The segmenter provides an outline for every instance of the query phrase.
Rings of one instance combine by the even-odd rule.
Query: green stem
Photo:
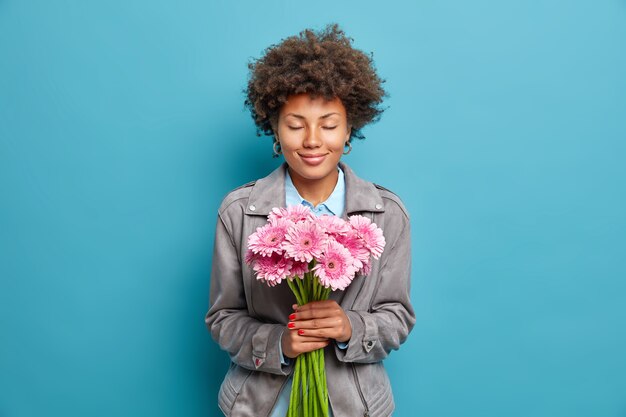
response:
[[[320,353],[319,368],[320,366],[320,378],[322,386],[322,416],[328,417],[329,402],[328,397],[326,386],[326,374],[325,370],[324,359],[325,352],[323,349]]]
[[[307,372],[307,365],[308,359],[306,353],[299,355],[299,357],[302,357],[303,365],[301,369],[303,399],[302,403],[303,407],[303,417],[309,417],[309,407],[308,409],[309,401],[308,389]]]
[[[319,299],[319,284],[317,280],[315,279],[313,279],[313,300],[318,301]]]
[[[314,392],[312,396],[312,415],[318,417],[319,415],[320,408],[319,395],[319,391],[317,386],[316,369],[317,360],[316,359],[317,354],[318,350],[311,352],[313,359],[313,364],[311,368],[312,373],[312,377],[314,385]]]
[[[313,301],[313,291],[311,291],[311,285],[313,282],[313,274],[309,272],[307,275],[306,281],[304,283],[303,287],[306,292],[306,302],[308,303],[312,301]]]
[[[299,400],[299,375],[301,362],[298,356],[294,367],[294,377],[292,381],[292,385],[291,389],[290,400],[287,416],[290,417],[297,417],[297,412]]]
[[[312,352],[313,356],[313,362],[311,370],[315,384],[316,397],[315,402],[320,404],[321,407],[324,407],[324,400],[323,396],[324,392],[323,390],[322,375],[322,368],[320,368],[320,362],[319,360],[320,354],[323,355],[323,349],[319,349]]]
[[[313,415],[313,400],[316,398],[311,395],[311,391],[314,391],[315,387],[311,383],[311,363],[313,362],[311,359],[311,352],[305,353],[306,357],[306,384],[308,388],[306,392],[307,396],[306,397],[306,408],[308,411],[309,415]]]
[[[308,301],[308,295],[306,292],[302,281],[306,279],[306,275],[305,273],[305,277],[302,279],[297,278],[295,281],[297,286],[299,290],[299,295],[300,293],[302,303],[299,305],[305,305]]]
[[[315,284],[317,280],[313,275],[311,272],[310,286],[309,286],[311,298],[311,302],[312,301],[316,300],[315,295]]]
[[[303,305],[302,300],[302,298],[296,284],[294,284],[294,282],[288,279],[287,281],[290,288],[295,296],[297,301],[299,305]],[[297,277],[293,279],[296,280],[300,280]]]
[[[328,392],[326,376],[325,369],[325,364],[324,353],[322,350],[320,357],[320,376],[322,380],[323,398],[323,411],[324,409],[323,417],[328,417]]]

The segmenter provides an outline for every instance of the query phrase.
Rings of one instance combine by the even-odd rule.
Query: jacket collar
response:
[[[270,213],[272,208],[278,206],[285,207],[285,178],[287,166],[286,161],[268,175],[256,181],[251,191],[245,213],[249,215],[259,215],[266,216]],[[346,194],[346,199],[345,210],[347,215],[359,212],[384,212],[384,207],[382,199],[379,192],[373,184],[360,178],[343,162],[339,162],[339,166],[343,170],[345,178]]]

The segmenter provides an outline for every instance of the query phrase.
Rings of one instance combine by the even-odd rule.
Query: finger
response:
[[[335,303],[332,304],[322,305],[307,308],[301,310],[297,310],[289,316],[289,320],[305,320],[318,318],[341,317],[345,315],[345,313],[341,307]]]
[[[294,343],[294,345],[292,345],[297,347],[299,346],[301,347],[296,349],[300,350],[304,345],[304,347],[313,345],[317,346],[322,345],[327,345],[330,341],[332,339],[326,339],[328,338],[319,339],[319,338],[314,341],[310,341]]]
[[[325,337],[321,337],[310,335],[299,335],[296,330],[296,332],[294,332],[294,339],[293,337],[294,342],[299,343],[311,343],[324,342],[329,340],[329,338]]]
[[[310,335],[302,335],[298,334],[298,329],[289,329],[289,332],[284,335],[293,342],[319,342],[328,340],[328,337],[321,337]]]
[[[304,352],[308,352],[326,347],[329,343],[329,341],[324,341],[326,342],[314,342],[303,344],[300,347],[299,351]]]
[[[299,320],[292,322],[288,323],[288,328],[293,330],[298,329],[312,329],[331,328],[340,327],[343,325],[343,321],[340,316],[333,317],[315,318],[307,320]]]
[[[307,352],[323,348],[327,346],[330,342],[330,340],[325,338],[303,337],[295,336],[299,339],[293,339],[285,344],[283,347],[283,351],[288,357],[293,358],[297,356],[301,353]]]
[[[321,338],[334,339],[339,333],[339,329],[335,328],[317,328],[313,329],[297,329],[298,334],[302,337],[314,337]]]
[[[329,307],[338,306],[337,302],[334,300],[322,300],[320,301],[313,301],[305,304],[301,306],[297,306],[296,311],[296,312],[313,310],[329,308]]]

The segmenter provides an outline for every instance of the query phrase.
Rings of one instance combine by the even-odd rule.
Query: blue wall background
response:
[[[46,416],[217,416],[216,394],[228,359],[211,340],[202,320],[208,305],[209,274],[217,206],[228,189],[265,175],[280,162],[271,158],[270,139],[256,137],[252,120],[242,107],[248,60],[272,44],[303,29],[337,21],[364,51],[371,52],[390,93],[387,110],[379,123],[363,130],[367,137],[345,160],[361,175],[400,194],[412,215],[414,258],[412,294],[418,321],[407,343],[387,360],[397,402],[396,416],[461,417],[626,417],[626,265],[626,163],[626,1],[475,1],[449,0],[409,2],[173,1],[0,1],[0,415],[9,417]]]

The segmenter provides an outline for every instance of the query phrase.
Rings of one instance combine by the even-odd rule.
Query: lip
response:
[[[299,154],[300,157],[305,164],[312,166],[316,166],[322,163],[325,159],[327,155],[328,154],[313,154],[309,155],[305,154]]]

